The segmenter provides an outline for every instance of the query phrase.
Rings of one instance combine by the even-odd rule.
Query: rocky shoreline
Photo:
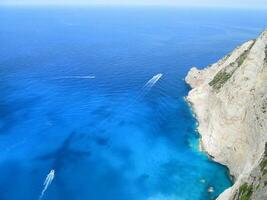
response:
[[[201,149],[211,156],[212,159],[228,167],[231,175],[234,177],[234,185],[221,194],[218,198],[220,200],[251,200],[249,199],[262,200],[267,199],[267,148],[265,144],[267,140],[267,29],[255,40],[251,40],[243,44],[231,53],[220,60],[216,63],[202,70],[193,67],[189,72],[185,80],[190,85],[192,89],[187,96],[187,100],[190,104],[198,122],[198,131],[201,136]]]

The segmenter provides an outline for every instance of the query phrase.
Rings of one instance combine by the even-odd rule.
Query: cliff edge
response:
[[[194,112],[199,123],[198,130],[201,136],[201,147],[205,151],[216,161],[226,165],[229,169],[231,174],[234,178],[234,185],[221,194],[218,198],[220,200],[253,200],[267,200],[267,96],[267,29],[255,40],[252,40],[245,43],[216,63],[202,70],[193,67],[189,72],[186,78],[186,82],[190,85],[192,89],[189,93],[187,99],[192,106]]]

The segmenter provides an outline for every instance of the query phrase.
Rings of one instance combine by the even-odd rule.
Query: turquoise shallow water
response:
[[[261,11],[250,12],[238,10],[228,10],[161,8],[120,8],[114,7],[62,8],[50,7],[42,8],[26,7],[22,8],[2,7],[0,11],[0,132],[0,200],[32,200],[36,199],[59,200],[183,200],[208,200],[213,199],[226,188],[231,185],[226,168],[209,160],[206,155],[196,150],[198,136],[195,131],[196,125],[189,108],[184,99],[189,90],[183,79],[191,66],[196,65],[202,67],[215,61],[246,40],[256,37],[266,24],[267,14]],[[215,188],[213,193],[207,193],[209,187]]]

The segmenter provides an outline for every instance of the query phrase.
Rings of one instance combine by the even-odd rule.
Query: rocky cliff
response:
[[[186,81],[192,88],[188,95],[187,100],[191,104],[199,123],[198,130],[201,136],[201,147],[205,151],[216,161],[226,165],[229,169],[231,174],[234,178],[234,185],[219,196],[218,200],[248,200],[252,199],[261,200],[267,200],[267,95],[267,29],[256,40],[252,40],[245,43],[216,63],[202,70],[196,68],[192,68],[186,77]]]

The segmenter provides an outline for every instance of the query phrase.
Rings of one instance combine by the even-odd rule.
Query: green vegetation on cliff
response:
[[[247,185],[249,184],[245,183],[239,187],[237,198],[234,199],[243,200],[250,200],[251,196],[253,192],[253,186],[251,185]]]
[[[267,142],[265,145],[265,149],[262,161],[260,163],[260,167],[261,171],[263,174],[264,176],[267,172]]]
[[[236,70],[238,68],[242,65],[247,57],[248,54],[254,43],[252,43],[250,47],[241,54],[235,61],[236,62],[231,63],[223,69],[218,72],[214,77],[213,80],[209,82],[209,85],[214,88],[212,89],[218,90],[228,81]]]
[[[246,58],[248,54],[250,49],[249,50],[245,50],[240,56],[241,57],[238,57],[236,61],[238,65],[237,67],[240,67],[242,65]]]
[[[213,87],[214,89],[219,90],[232,75],[233,74],[228,73],[224,70],[222,70],[218,72],[215,76],[211,82],[209,82],[209,85]]]

